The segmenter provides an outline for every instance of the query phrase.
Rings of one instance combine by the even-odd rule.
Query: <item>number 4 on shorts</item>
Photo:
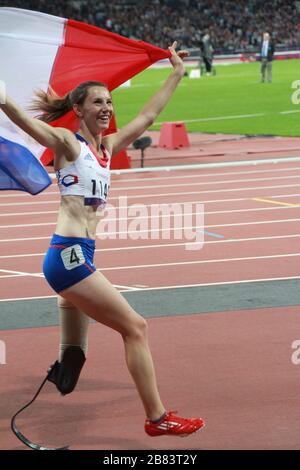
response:
[[[76,252],[74,248],[72,248],[70,258],[70,264],[75,263],[80,264],[80,260],[76,253]]]
[[[71,270],[85,263],[85,258],[83,254],[81,246],[78,244],[71,246],[61,251],[61,257],[65,267],[67,270]]]

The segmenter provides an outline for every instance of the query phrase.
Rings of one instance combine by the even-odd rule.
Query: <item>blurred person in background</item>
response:
[[[202,59],[204,63],[205,67],[205,72],[206,70],[207,75],[211,75],[212,72],[213,54],[214,51],[210,36],[207,32],[203,37],[201,43],[201,49]]]
[[[265,81],[266,69],[267,71],[267,80],[270,84],[272,81],[272,64],[275,47],[272,38],[268,32],[264,32],[263,34],[263,38],[261,44],[261,82],[265,82]]]

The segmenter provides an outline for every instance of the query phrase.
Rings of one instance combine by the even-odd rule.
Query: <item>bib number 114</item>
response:
[[[104,199],[107,199],[108,191],[109,191],[109,187],[107,183],[104,183],[100,180],[98,180],[100,192],[100,197]],[[92,184],[92,195],[95,196],[96,196],[97,186],[97,180],[93,179],[91,180]]]

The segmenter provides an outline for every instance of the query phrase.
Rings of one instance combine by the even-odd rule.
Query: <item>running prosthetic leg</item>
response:
[[[86,359],[82,349],[78,346],[69,346],[65,351],[61,362],[56,361],[49,369],[45,378],[32,399],[32,400],[15,413],[11,420],[11,428],[16,437],[20,440],[27,446],[35,450],[68,450],[69,446],[57,447],[46,447],[31,441],[22,434],[17,427],[15,421],[17,416],[34,402],[40,393],[47,380],[55,384],[60,393],[64,395],[71,393],[75,388],[79,378],[81,370],[84,364]]]
[[[70,393],[74,390],[78,381],[81,370],[86,360],[85,356],[82,350],[79,346],[69,346],[64,352],[63,357],[61,362],[56,361],[51,367],[48,372],[48,376],[47,377],[49,381],[54,383],[63,396]]]

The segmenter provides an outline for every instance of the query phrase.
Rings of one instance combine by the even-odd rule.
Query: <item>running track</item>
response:
[[[208,285],[251,281],[300,278],[299,266],[300,256],[299,242],[300,234],[300,163],[254,166],[203,170],[114,175],[110,195],[110,203],[118,206],[119,196],[128,197],[128,205],[145,204],[144,211],[150,214],[150,204],[173,203],[191,203],[192,212],[197,210],[196,203],[204,203],[205,241],[203,249],[186,250],[187,239],[177,240],[171,235],[171,239],[162,239],[163,231],[155,231],[156,239],[152,239],[154,234],[148,230],[146,225],[137,228],[143,231],[144,239],[134,240],[132,235],[126,235],[126,223],[132,233],[132,218],[121,217],[122,221],[115,221],[113,211],[109,215],[112,225],[110,238],[97,241],[96,265],[121,291]],[[49,297],[54,295],[41,274],[42,258],[54,230],[59,197],[54,185],[40,195],[33,197],[26,194],[4,192],[0,196],[0,300]],[[141,223],[147,222],[147,213]]]
[[[207,422],[207,428],[186,440],[175,438],[156,438],[155,442],[142,432],[144,413],[122,358],[123,346],[117,334],[94,323],[90,325],[90,344],[88,360],[75,393],[62,398],[49,382],[37,402],[20,420],[22,431],[34,440],[47,445],[71,444],[71,449],[300,449],[299,366],[291,361],[293,343],[299,339],[300,321],[298,280],[300,276],[300,162],[296,162],[225,168],[166,171],[113,175],[110,203],[117,204],[120,196],[127,196],[129,205],[142,203],[145,218],[150,204],[191,202],[192,212],[198,203],[204,203],[205,226],[197,229],[206,231],[204,247],[199,250],[186,250],[186,240],[163,239],[161,234],[154,240],[146,230],[144,239],[126,238],[125,223],[133,231],[132,220],[121,215],[120,223],[109,227],[116,239],[97,240],[96,265],[129,300],[138,301],[137,310],[149,317],[151,343],[161,395],[171,409],[177,409],[186,416],[201,415]],[[25,449],[11,433],[9,424],[11,415],[32,397],[49,365],[56,357],[58,337],[57,314],[54,297],[41,274],[42,258],[54,229],[59,200],[55,185],[35,198],[25,194],[3,192],[0,197],[0,300],[1,340],[7,345],[7,363],[0,366],[1,378],[0,435],[1,449]]]

